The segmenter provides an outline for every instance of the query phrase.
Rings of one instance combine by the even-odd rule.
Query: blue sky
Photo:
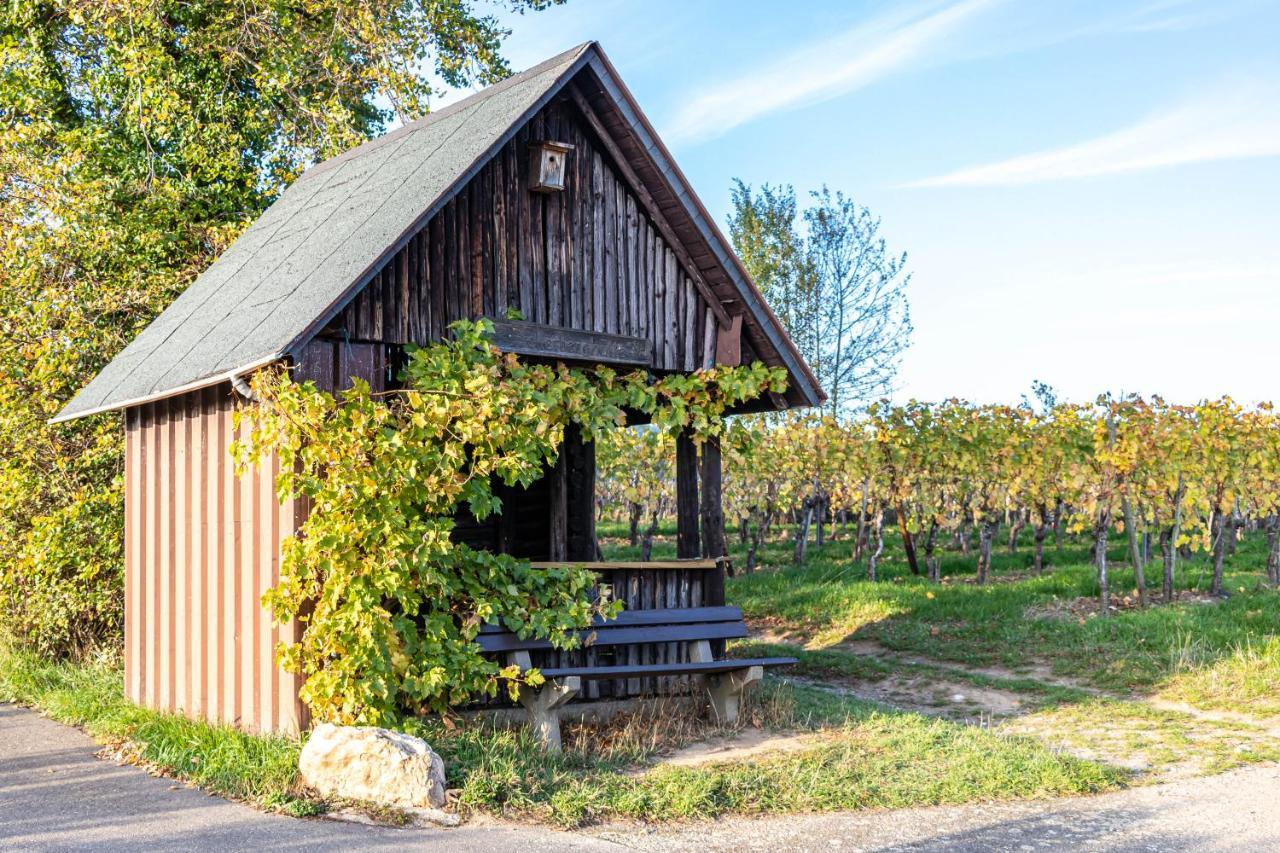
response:
[[[1048,381],[1073,400],[1110,390],[1160,394],[1182,402],[1227,393],[1247,402],[1280,396],[1280,0],[1056,2],[1052,0],[930,0],[923,2],[691,2],[572,0],[561,8],[507,19],[513,30],[505,55],[520,69],[585,39],[599,40],[711,211],[724,222],[731,180],[794,184],[801,194],[826,182],[880,214],[890,246],[909,252],[914,339],[901,367],[898,398],[1016,401],[1035,378]]]

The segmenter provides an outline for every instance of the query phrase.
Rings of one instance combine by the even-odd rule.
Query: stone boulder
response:
[[[406,809],[440,808],[446,803],[444,762],[424,740],[377,727],[346,727],[325,723],[316,727],[301,752],[299,767],[303,781],[323,796],[365,801]]]

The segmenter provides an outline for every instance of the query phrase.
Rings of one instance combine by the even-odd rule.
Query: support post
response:
[[[594,441],[584,441],[581,428],[571,423],[566,429],[561,454],[566,464],[566,560],[591,562],[597,559],[597,546],[594,503],[595,493],[596,458]]]
[[[549,481],[549,548],[548,559],[552,561],[561,561],[567,558],[568,525],[567,520],[567,466],[565,449],[563,446],[555,464],[548,473]]]
[[[763,678],[763,667],[759,665],[700,677],[696,683],[697,689],[706,692],[717,721],[724,725],[735,725],[740,714],[742,698],[749,687]],[[710,662],[715,660],[710,642],[703,639],[689,644],[689,655],[691,662]]]
[[[580,691],[581,684],[580,677],[572,677],[547,681],[540,688],[531,688],[523,685],[519,688],[518,699],[527,712],[530,726],[538,740],[547,752],[558,753],[562,750],[559,709]],[[517,665],[523,673],[532,667],[530,655],[527,651],[516,651],[507,656],[508,665]]]
[[[704,441],[701,453],[701,490],[702,556],[717,560],[716,568],[711,571],[706,590],[706,604],[710,606],[720,606],[724,604],[724,590],[727,552],[722,503],[722,465],[720,440],[718,436],[711,436]]]
[[[735,725],[739,717],[742,699],[747,689],[752,685],[762,680],[764,667],[757,665],[708,677],[708,691],[713,711],[721,725]]]
[[[560,708],[579,692],[581,684],[579,677],[574,676],[548,681],[538,688],[520,687],[519,700],[524,707],[529,717],[529,724],[535,736],[546,751],[550,753],[558,753],[562,751],[562,744],[560,726]]]
[[[677,436],[676,449],[677,554],[678,558],[695,558],[700,556],[699,527],[698,454],[690,430],[686,429]]]

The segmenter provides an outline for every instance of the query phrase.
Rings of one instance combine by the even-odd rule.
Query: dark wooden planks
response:
[[[577,330],[520,321],[494,320],[494,343],[502,350],[528,356],[547,357],[595,363],[640,366],[649,366],[649,342],[642,338]]]
[[[597,626],[635,626],[669,624],[688,624],[704,622],[733,622],[742,620],[742,613],[739,608],[731,606],[710,606],[643,610],[625,610],[612,620],[607,620],[597,617],[593,624]],[[480,630],[481,634],[507,633],[506,629],[496,624],[489,623],[482,626]]]
[[[616,627],[606,624],[576,633],[586,646],[627,645],[641,643],[675,643],[702,640],[736,639],[749,636],[745,624],[739,621],[667,624],[627,625]],[[534,638],[521,639],[513,632],[479,634],[476,641],[486,652],[499,652],[554,648],[549,640]]]
[[[662,664],[638,665],[623,665],[599,667],[554,667],[542,669],[542,674],[548,678],[559,678],[575,676],[585,679],[611,679],[660,674],[671,675],[689,675],[723,673],[755,666],[783,666],[798,663],[797,659],[790,657],[777,657],[703,662],[669,662]]]
[[[709,337],[721,326],[715,318],[725,311],[718,302],[709,303],[699,281],[690,275],[690,262],[626,175],[621,174],[614,154],[601,149],[597,132],[585,126],[578,107],[554,101],[512,139],[371,281],[329,327],[325,334],[358,342],[423,343],[443,339],[451,322],[480,315],[506,319],[511,308],[537,324],[646,339],[649,357],[638,363],[662,371],[689,371],[706,365]],[[543,136],[553,136],[574,145],[567,164],[564,192],[530,193],[528,144]]]

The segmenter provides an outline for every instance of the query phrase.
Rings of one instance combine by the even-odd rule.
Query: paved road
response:
[[[1280,851],[1280,766],[1266,765],[1217,776],[1087,798],[860,813],[728,820],[656,831],[631,826],[597,828],[590,834],[560,833],[532,827],[480,826],[433,830],[366,827],[325,820],[299,820],[264,814],[93,757],[96,747],[84,734],[10,705],[0,704],[0,850],[294,850],[400,849],[465,851],[619,851],[627,849],[721,851],[786,850],[967,851]]]
[[[266,814],[148,775],[137,768],[117,766],[94,756],[97,746],[82,733],[11,705],[0,704],[0,850],[77,850],[218,851],[398,849],[465,852],[470,851],[619,851],[620,846],[603,840],[535,828],[466,826],[456,829],[398,829],[363,826],[322,819],[302,820]]]

